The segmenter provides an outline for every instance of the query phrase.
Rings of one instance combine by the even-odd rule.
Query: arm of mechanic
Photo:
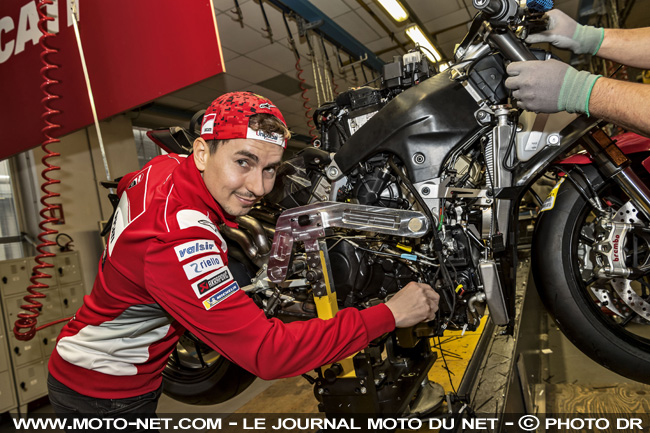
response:
[[[650,68],[650,28],[624,29],[605,29],[579,24],[560,10],[556,9],[547,12],[548,21],[547,30],[539,33],[531,34],[525,41],[529,43],[549,43],[558,48],[569,50],[577,54],[591,54],[626,65],[639,68]]]
[[[650,105],[650,85],[604,78],[599,78],[595,84],[589,102],[589,112],[593,115],[626,128],[639,134],[650,137],[650,116],[648,112]]]
[[[597,53],[598,56],[607,59],[629,66],[644,69],[650,69],[650,28],[627,29],[605,29],[603,42]]]
[[[592,115],[620,125],[645,136],[650,136],[650,117],[647,113],[647,108],[650,104],[650,85],[610,79],[584,71],[579,71],[560,61],[552,59],[544,61],[514,62],[507,67],[507,71],[510,76],[504,84],[513,91],[512,95],[518,102],[518,107],[531,111],[547,113],[562,111]]]
[[[214,255],[194,256],[188,260],[182,260],[173,249],[190,241],[201,242],[202,229],[186,229],[184,235],[199,235],[171,241],[156,242],[148,250],[145,271],[148,290],[160,305],[187,329],[227,358],[263,379],[273,379],[298,375],[323,365],[337,361],[365,348],[374,339],[394,329],[396,325],[405,326],[434,318],[437,308],[438,296],[428,285],[411,283],[390,301],[361,311],[349,307],[342,310],[331,320],[314,319],[286,324],[275,318],[268,319],[260,308],[234,283],[226,266],[220,266],[209,273],[190,277],[182,270],[199,258],[211,258],[210,263],[216,263]]]

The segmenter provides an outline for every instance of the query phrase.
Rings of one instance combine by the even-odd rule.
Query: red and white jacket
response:
[[[267,379],[294,376],[343,358],[366,347],[370,341],[394,329],[394,319],[389,309],[383,304],[361,311],[351,308],[343,309],[331,320],[316,319],[285,324],[276,319],[269,319],[238,286],[227,266],[227,246],[216,226],[220,223],[235,227],[209,193],[192,158],[171,154],[155,158],[141,170],[123,177],[117,189],[121,197],[92,292],[84,298],[84,304],[62,331],[49,363],[49,371],[56,379],[79,393],[95,398],[125,398],[144,394],[158,388],[162,380],[161,372],[180,335],[187,329],[224,356],[261,378]]]

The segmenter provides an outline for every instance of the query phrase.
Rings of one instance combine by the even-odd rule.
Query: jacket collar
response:
[[[209,192],[205,184],[201,173],[196,166],[194,159],[191,155],[184,157],[177,155],[172,155],[181,160],[180,166],[175,169],[172,175],[173,182],[179,188],[178,192],[183,191],[182,200],[188,204],[202,207],[206,207],[214,213],[213,217],[227,226],[233,228],[239,227],[234,216],[227,214]]]

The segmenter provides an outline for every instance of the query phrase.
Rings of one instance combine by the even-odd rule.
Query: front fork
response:
[[[646,184],[641,180],[633,170],[631,166],[631,162],[627,157],[618,147],[615,142],[600,128],[596,128],[591,131],[582,138],[582,144],[592,157],[592,159],[600,173],[607,179],[611,178],[628,196],[637,208],[650,222],[650,190]]]

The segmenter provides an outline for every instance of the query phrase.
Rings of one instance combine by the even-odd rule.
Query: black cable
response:
[[[512,152],[516,140],[517,126],[517,122],[513,121],[513,125],[511,134],[507,150],[503,161],[503,165],[506,170],[511,171],[515,168],[516,162],[517,162],[516,157],[511,166],[508,161]]]
[[[582,197],[589,203],[591,202],[591,198],[589,197],[587,193],[582,186],[581,187],[569,172],[565,172],[565,178],[569,180],[575,187]]]
[[[441,345],[440,336],[437,337],[438,341],[438,347],[440,351],[443,361],[444,367],[447,372],[452,390],[455,395],[457,395],[457,391],[453,383],[450,370],[446,361],[445,355]]]
[[[579,165],[575,165],[572,171],[574,170],[578,172],[583,178],[593,196],[597,199],[598,196],[590,180]]]
[[[531,188],[528,190],[540,207],[543,205],[543,202],[541,198],[533,188]]]
[[[475,140],[479,139],[482,136],[493,126],[487,125],[480,129],[463,143],[452,151],[449,156],[445,158],[444,166],[452,168],[457,163],[458,157],[473,145]]]

